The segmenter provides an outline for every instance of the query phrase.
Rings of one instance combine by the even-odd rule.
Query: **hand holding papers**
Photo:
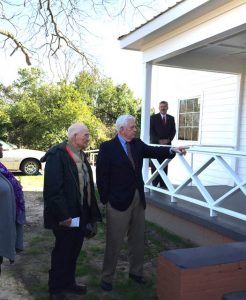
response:
[[[79,227],[80,221],[80,217],[76,217],[74,218],[70,218],[63,221],[59,222],[59,225],[67,227]]]
[[[72,218],[72,220],[70,226],[71,227],[79,227],[80,221],[80,217],[75,217],[77,218]]]

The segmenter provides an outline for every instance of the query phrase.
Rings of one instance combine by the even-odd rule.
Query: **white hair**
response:
[[[115,125],[117,132],[119,132],[120,128],[125,127],[127,125],[130,120],[135,121],[135,117],[134,117],[131,115],[122,115],[118,117],[116,121]]]
[[[76,123],[74,124],[73,124],[68,128],[67,133],[68,140],[71,140],[74,136],[76,134],[80,133],[84,130],[87,129],[87,126],[81,123]]]

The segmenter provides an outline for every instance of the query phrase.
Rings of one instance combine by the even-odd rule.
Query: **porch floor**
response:
[[[145,192],[147,204],[150,204],[169,213],[188,221],[204,227],[219,234],[223,235],[235,241],[246,241],[246,221],[241,220],[224,214],[220,213],[215,217],[210,217],[208,209],[180,199],[177,199],[177,203],[172,203],[169,195],[151,190],[151,192]],[[246,214],[246,196],[239,190],[223,201],[222,207]],[[215,200],[226,193],[232,187],[224,186],[206,186],[206,188]],[[193,197],[200,200],[205,201],[195,186],[190,186],[182,189],[182,194],[188,196]]]

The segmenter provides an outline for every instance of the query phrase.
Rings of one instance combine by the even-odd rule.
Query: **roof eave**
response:
[[[196,18],[203,14],[206,11],[213,9],[218,6],[230,0],[219,0],[215,1],[211,0],[181,0],[174,6],[170,8],[166,11],[160,14],[141,26],[132,31],[127,34],[121,36],[117,39],[120,41],[120,47],[123,49],[139,51],[142,51],[145,45],[155,39],[169,31],[181,26],[188,21]]]

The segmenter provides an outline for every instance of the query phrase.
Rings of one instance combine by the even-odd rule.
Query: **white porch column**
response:
[[[150,114],[151,94],[152,70],[152,63],[148,62],[144,64],[144,76],[143,93],[143,97],[141,111],[141,131],[140,136],[143,141],[148,144],[150,140],[149,134],[150,122]],[[143,171],[142,169],[144,182],[146,182],[146,181],[148,177],[149,159],[145,159],[143,165]]]

